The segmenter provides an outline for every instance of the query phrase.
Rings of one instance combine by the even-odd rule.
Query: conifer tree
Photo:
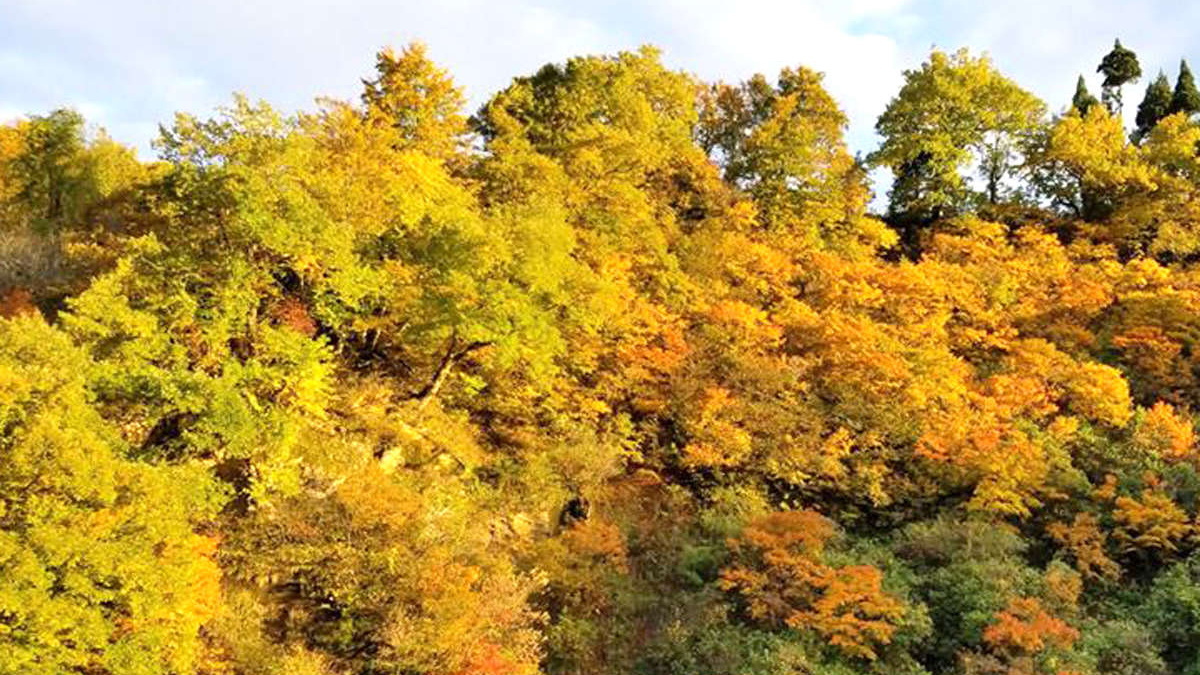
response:
[[[1111,112],[1120,113],[1122,106],[1121,87],[1127,83],[1136,82],[1142,73],[1141,68],[1135,53],[1122,45],[1117,38],[1112,50],[1104,56],[1096,71],[1104,75],[1102,99]]]
[[[1200,111],[1200,93],[1197,89],[1194,78],[1185,60],[1181,60],[1179,74],[1170,104],[1169,109],[1170,114],[1181,112],[1192,114]]]
[[[1079,111],[1080,115],[1086,115],[1088,110],[1093,106],[1099,103],[1095,96],[1091,94],[1087,88],[1085,80],[1081,73],[1078,78],[1075,92],[1072,101],[1072,107]]]
[[[1171,112],[1172,98],[1171,88],[1168,80],[1161,70],[1157,77],[1148,86],[1144,97],[1138,108],[1136,119],[1137,128],[1134,133],[1135,140],[1139,140],[1149,134],[1156,124]]]

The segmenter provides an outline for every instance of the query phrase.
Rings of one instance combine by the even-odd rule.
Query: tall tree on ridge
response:
[[[1169,106],[1169,114],[1183,112],[1190,115],[1200,111],[1200,92],[1197,88],[1194,78],[1185,60],[1181,60],[1179,73],[1174,91]]]
[[[1117,38],[1112,50],[1104,56],[1096,71],[1104,75],[1102,94],[1102,100],[1111,112],[1118,114],[1122,111],[1123,105],[1121,91],[1121,87],[1128,83],[1136,82],[1142,73],[1136,54],[1131,50],[1123,46]]]
[[[362,99],[370,114],[394,126],[400,147],[418,149],[440,159],[447,159],[461,149],[467,129],[466,118],[462,115],[465,99],[461,89],[455,85],[449,74],[431,61],[423,43],[408,44],[399,54],[388,47],[377,54],[375,79],[363,80],[364,90]]]
[[[905,72],[905,84],[875,124],[884,141],[871,157],[873,163],[891,168],[895,176],[891,203],[892,214],[923,219],[937,219],[981,201],[1000,202],[1007,181],[1019,161],[1021,142],[1031,134],[1043,118],[1045,107],[1041,101],[999,72],[987,57],[975,57],[962,50],[952,54],[934,51],[920,69]],[[964,172],[972,164],[979,166],[983,191],[974,191]]]
[[[1171,113],[1172,95],[1170,84],[1164,73],[1160,71],[1158,75],[1148,86],[1144,97],[1138,108],[1136,119],[1137,126],[1133,135],[1135,142],[1145,138],[1159,121]]]

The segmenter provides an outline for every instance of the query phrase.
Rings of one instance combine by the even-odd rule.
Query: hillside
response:
[[[1174,85],[1160,74],[1135,107],[1138,57],[1119,43],[1100,62],[1100,98],[1080,83],[1073,101],[1044,103],[970,51],[936,52],[910,72],[878,122],[879,148],[858,158],[844,144],[845,117],[814,71],[799,67],[737,83],[707,83],[664,66],[656,49],[575,58],[517,78],[470,115],[462,92],[420,45],[381,51],[357,101],[326,100],[293,115],[240,96],[212,120],[181,114],[164,128],[149,162],[64,108],[0,127],[0,674],[151,675],[919,675],[1147,675],[1200,672],[1200,455],[1193,423],[1200,396],[1200,95],[1185,62]],[[888,197],[873,202],[868,172],[890,172]]]

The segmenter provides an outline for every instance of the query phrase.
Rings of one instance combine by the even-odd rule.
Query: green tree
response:
[[[138,675],[161,672],[195,673],[204,651],[199,629],[220,607],[220,573],[213,558],[216,541],[193,530],[211,524],[220,501],[206,468],[197,464],[153,465],[129,460],[118,434],[92,405],[84,384],[93,365],[65,334],[35,317],[0,321],[0,673],[103,673],[107,675]]]
[[[1145,138],[1159,121],[1173,112],[1171,87],[1165,75],[1160,71],[1158,75],[1148,86],[1144,97],[1138,108],[1136,119],[1136,129],[1134,133],[1134,138],[1139,140]]]
[[[1072,98],[1072,107],[1080,112],[1081,115],[1086,115],[1087,111],[1093,106],[1099,104],[1099,101],[1092,95],[1088,89],[1082,73],[1078,78],[1075,92]]]
[[[890,167],[895,177],[889,209],[893,215],[921,219],[935,218],[966,209],[976,202],[998,203],[1005,195],[1005,182],[1019,166],[1023,141],[1039,127],[1046,108],[1042,102],[997,71],[987,57],[973,57],[965,50],[950,54],[935,50],[920,69],[907,71],[903,87],[877,121],[876,128],[883,143],[869,158],[874,164]],[[973,190],[964,172],[971,164],[978,164],[983,191]]]
[[[779,246],[823,246],[847,253],[870,253],[891,239],[879,221],[865,217],[868,194],[863,170],[847,150],[842,136],[848,120],[823,87],[821,74],[805,68],[783,70],[774,88],[760,75],[736,87],[720,84],[709,90],[702,106],[698,135],[709,153],[723,164],[726,178],[742,188],[757,205],[762,224],[779,236]]]
[[[1194,78],[1185,60],[1181,60],[1178,76],[1173,94],[1170,101],[1169,114],[1185,113],[1189,116],[1200,111],[1200,92],[1197,88]]]
[[[1135,53],[1121,45],[1120,40],[1116,39],[1112,50],[1104,56],[1096,71],[1104,76],[1102,87],[1102,99],[1110,111],[1119,115],[1123,108],[1121,88],[1128,83],[1136,82],[1142,73],[1141,67]]]
[[[133,151],[112,141],[102,130],[88,133],[83,118],[74,110],[60,109],[43,116],[35,116],[0,127],[0,294],[15,290],[28,293],[41,305],[57,306],[63,297],[81,289],[89,276],[109,264],[124,232],[136,229],[137,215],[130,209],[134,187],[152,171],[137,160]]]
[[[34,116],[22,125],[23,152],[12,160],[9,169],[19,187],[15,198],[24,204],[35,228],[45,231],[52,231],[79,217],[83,206],[94,197],[95,186],[88,173],[83,157],[85,149],[84,119],[78,112],[68,109],[58,109],[45,116]]]

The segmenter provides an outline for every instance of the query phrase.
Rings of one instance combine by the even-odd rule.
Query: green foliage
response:
[[[1171,87],[1165,75],[1160,71],[1159,75],[1148,86],[1144,97],[1138,108],[1136,119],[1137,126],[1135,132],[1136,138],[1143,138],[1148,135],[1157,123],[1162,119],[1173,112]]]
[[[987,57],[972,57],[965,49],[952,54],[934,51],[920,69],[905,72],[905,84],[880,117],[875,128],[884,141],[871,156],[872,163],[890,168],[895,176],[889,207],[891,213],[919,219],[937,218],[957,212],[980,198],[995,203],[1001,198],[1005,180],[1016,166],[1023,138],[1035,129],[1044,113],[1044,104],[998,72]],[[982,194],[973,190],[963,172],[973,161],[978,164],[984,184]]]
[[[57,229],[67,222],[78,219],[85,204],[94,197],[95,185],[90,179],[83,158],[85,148],[83,116],[73,110],[59,109],[47,115],[30,118],[22,132],[22,152],[11,160],[7,170],[16,186],[15,200],[22,205],[35,229],[50,231]]]
[[[1200,111],[1200,92],[1197,88],[1194,78],[1185,60],[1181,60],[1178,77],[1170,102],[1169,114],[1182,113],[1190,115]]]
[[[1155,633],[1145,625],[1129,619],[1119,619],[1105,622],[1086,632],[1079,649],[1092,664],[1094,672],[1118,675],[1160,675],[1170,672],[1159,652]]]
[[[915,580],[912,596],[926,605],[933,628],[931,639],[916,648],[924,652],[917,656],[937,673],[952,667],[961,649],[981,645],[984,629],[1012,596],[1026,594],[1037,585],[1037,572],[1026,565],[1021,557],[1025,544],[1016,532],[999,524],[978,520],[962,522],[947,517],[938,520],[909,526],[897,542],[897,554],[914,568]]]
[[[1089,109],[1094,106],[1100,103],[1088,90],[1082,73],[1078,78],[1075,92],[1072,98],[1072,108],[1080,113],[1080,115],[1086,115]]]
[[[1142,73],[1141,67],[1135,53],[1122,45],[1117,38],[1112,50],[1104,56],[1096,71],[1104,76],[1102,98],[1110,111],[1119,115],[1122,109],[1121,87],[1127,83],[1136,82]]]

